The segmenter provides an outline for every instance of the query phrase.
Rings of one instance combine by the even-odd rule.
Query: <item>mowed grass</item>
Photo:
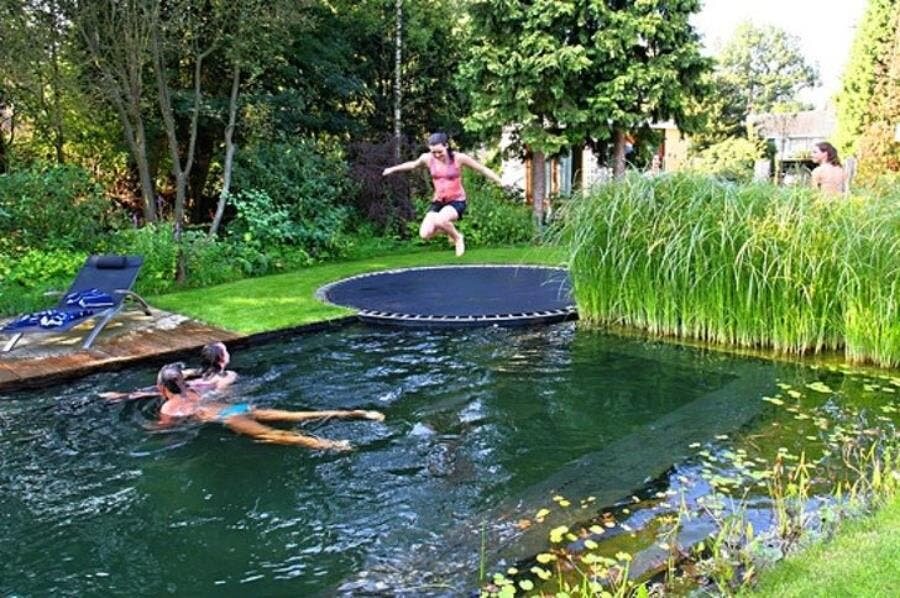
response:
[[[450,246],[446,248],[400,252],[363,259],[312,266],[299,271],[238,281],[217,286],[183,291],[151,297],[149,301],[154,307],[188,316],[230,331],[248,334],[270,331],[324,321],[352,314],[352,310],[325,304],[316,299],[315,292],[323,285],[361,273],[408,267],[456,264],[519,264],[560,265],[565,261],[563,252],[553,247],[534,247],[476,248],[467,251],[463,258],[456,258]],[[435,282],[452,284],[452,280]]]
[[[832,542],[813,547],[780,563],[772,570],[763,574],[760,583],[750,596],[779,598],[798,597],[813,597],[864,596],[868,598],[897,596],[900,591],[900,496],[895,496],[893,500],[873,516],[854,521],[846,525]]]

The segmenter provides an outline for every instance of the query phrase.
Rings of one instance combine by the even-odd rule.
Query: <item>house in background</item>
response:
[[[584,189],[611,179],[612,169],[599,163],[596,156],[590,148],[585,148],[577,155],[572,152],[562,156],[546,159],[545,164],[546,193],[548,197],[569,195],[573,189],[579,187]],[[688,138],[683,136],[672,120],[650,125],[662,133],[662,140],[657,151],[660,166],[663,171],[673,172],[683,169],[686,164],[690,142]],[[524,191],[527,203],[532,201],[532,161],[527,158],[523,160],[516,157],[509,157],[502,160],[500,175],[504,186],[510,186]],[[511,141],[508,131],[504,131],[501,143],[501,149],[508,147]]]
[[[805,184],[811,171],[815,166],[810,157],[813,145],[818,142],[825,141],[832,137],[837,125],[836,113],[831,108],[823,110],[817,110],[783,113],[768,113],[750,114],[747,119],[748,129],[767,142],[771,143],[775,153],[774,158],[780,184]],[[768,178],[771,173],[758,172],[756,176],[760,178]]]
[[[837,123],[835,111],[829,109],[784,113],[772,113],[750,114],[747,120],[748,126],[761,138],[772,143],[775,150],[775,159],[783,162],[803,160],[809,156],[814,143],[827,140],[832,137]]]

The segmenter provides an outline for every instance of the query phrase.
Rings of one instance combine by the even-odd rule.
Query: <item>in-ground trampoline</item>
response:
[[[575,318],[577,314],[571,292],[571,282],[565,269],[536,266],[508,266],[474,265],[458,266],[423,267],[378,272],[351,277],[323,287],[317,292],[320,299],[338,305],[357,309],[360,320],[372,323],[422,327],[443,326],[521,325],[556,322]]]

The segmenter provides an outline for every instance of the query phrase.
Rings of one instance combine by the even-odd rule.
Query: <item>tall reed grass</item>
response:
[[[634,327],[658,334],[745,347],[767,347],[788,355],[831,350],[843,351],[850,362],[869,362],[888,367],[900,366],[900,188],[844,199],[828,199],[806,189],[774,187],[765,183],[739,186],[697,176],[669,175],[653,178],[630,175],[569,202],[563,212],[562,239],[569,249],[569,263],[581,320],[590,324]]]

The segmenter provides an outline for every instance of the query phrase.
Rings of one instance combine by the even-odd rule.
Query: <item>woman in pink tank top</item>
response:
[[[428,138],[429,153],[424,153],[418,159],[387,168],[383,172],[384,177],[396,172],[412,170],[418,167],[428,167],[434,187],[434,193],[431,206],[420,225],[420,237],[427,240],[437,234],[447,234],[454,246],[457,256],[462,256],[465,250],[463,235],[456,229],[454,222],[462,218],[466,208],[466,197],[462,182],[462,167],[466,166],[478,172],[498,185],[502,184],[499,175],[465,154],[453,151],[448,136],[444,133],[434,133]]]

